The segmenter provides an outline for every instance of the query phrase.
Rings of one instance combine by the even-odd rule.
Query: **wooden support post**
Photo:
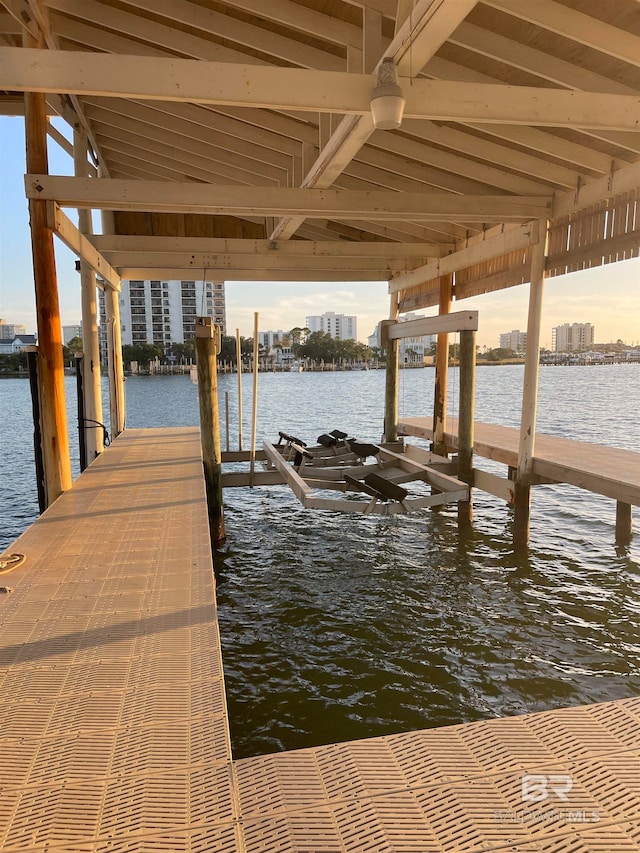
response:
[[[397,440],[398,408],[399,345],[399,340],[389,340],[387,333],[388,327],[397,322],[398,314],[398,294],[391,294],[390,319],[381,322],[381,345],[386,351],[385,401],[384,418],[384,432],[383,441],[392,442]]]
[[[220,350],[220,328],[215,325],[210,317],[197,317],[195,326],[201,442],[211,537],[214,550],[224,543],[226,537],[223,510],[221,456],[217,378],[217,355]]]
[[[83,444],[86,449],[86,463],[89,464],[104,450],[103,431],[95,427],[103,421],[98,324],[98,317],[96,291],[96,276],[85,260],[80,259],[83,351],[84,355],[82,383],[84,399],[84,417],[89,423],[81,425],[85,435]],[[74,129],[74,169],[76,177],[86,177],[89,173],[89,165],[87,159],[87,136],[84,129]],[[90,211],[86,209],[78,209],[78,226],[83,235],[91,235],[93,230]]]
[[[432,451],[439,455],[446,456],[445,432],[446,428],[448,376],[449,350],[449,333],[439,333],[437,341],[434,398],[433,435]],[[439,315],[450,313],[452,299],[453,279],[453,273],[440,277],[439,308]]]
[[[238,395],[238,450],[242,452],[243,446],[243,411],[242,388],[242,358],[240,334],[239,329],[236,329],[236,347],[237,369]]]
[[[513,543],[516,550],[527,547],[529,536],[531,489],[535,444],[539,367],[540,334],[544,285],[547,236],[547,222],[540,229],[540,242],[532,247],[531,277],[527,329],[527,335],[521,420],[518,456],[517,475],[514,488],[514,512]]]
[[[113,439],[124,430],[125,416],[124,383],[119,303],[119,294],[106,286],[104,293],[107,324],[107,345],[110,403],[110,414],[111,432]]]
[[[38,363],[40,418],[45,484],[46,505],[50,506],[72,484],[64,384],[64,371],[61,327],[53,239],[53,232],[47,226],[46,200],[30,199],[29,206],[38,337]],[[26,156],[26,168],[28,173],[46,175],[48,171],[46,99],[43,93],[24,93]],[[32,38],[27,34],[25,38],[25,47],[43,47]]]
[[[76,387],[78,434],[80,471],[83,472],[87,466],[87,431],[85,427],[85,405],[84,382],[84,357],[82,352],[75,352]]]
[[[473,455],[475,400],[475,345],[476,335],[475,331],[460,331],[460,382],[459,405],[458,440],[458,478],[469,486],[469,501],[458,501],[458,524],[469,524],[473,517],[471,488],[473,469]]]
[[[106,318],[107,322],[107,347],[111,432],[113,439],[124,430],[126,415],[124,384],[124,374],[122,358],[121,324],[120,319],[119,295],[109,287],[105,285],[104,290]],[[115,235],[114,211],[101,211],[102,230],[104,235]]]
[[[40,402],[38,384],[38,346],[26,346],[32,405],[32,413],[34,428],[33,439],[38,503],[41,514],[47,507],[45,489],[45,480],[40,421]]]
[[[615,540],[617,545],[627,545],[631,542],[632,536],[632,512],[631,505],[617,500],[616,505],[616,517]]]
[[[250,487],[253,489],[255,473],[255,463],[257,424],[258,381],[258,358],[259,354],[258,335],[258,324],[259,316],[257,311],[254,314],[253,355],[253,389],[252,412],[252,423],[250,453]]]

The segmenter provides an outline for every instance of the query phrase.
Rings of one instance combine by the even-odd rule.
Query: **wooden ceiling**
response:
[[[388,279],[475,243],[481,236],[536,220],[554,219],[619,192],[637,189],[640,160],[640,2],[627,0],[281,0],[0,0],[0,112],[19,112],[22,91],[37,88],[45,92],[52,109],[87,131],[92,158],[103,180],[40,181],[42,195],[65,205],[115,210],[115,237],[93,237],[93,243],[120,276],[136,277],[153,268],[165,275],[206,267],[226,278]],[[384,55],[394,58],[408,106],[399,130],[375,130],[367,107],[378,63]],[[25,29],[47,46],[37,59],[22,47]],[[382,242],[380,254],[369,247]]]

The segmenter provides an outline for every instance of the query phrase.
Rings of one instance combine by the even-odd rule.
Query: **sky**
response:
[[[358,316],[358,338],[365,343],[378,321],[389,316],[389,299],[386,282],[298,282],[229,282],[226,286],[227,332],[233,335],[237,327],[246,338],[253,335],[254,311],[259,312],[259,331],[289,329],[305,325],[305,317],[330,311]],[[620,339],[631,345],[640,343],[640,258],[548,280],[545,285],[542,322],[541,346],[551,348],[551,328],[564,323],[590,323],[595,326],[595,342],[606,343]],[[24,195],[25,161],[23,119],[0,116],[0,317],[8,322],[26,325],[28,334],[35,332],[35,308],[27,202]],[[467,300],[451,310],[479,310],[478,346],[491,348],[499,346],[499,334],[517,329],[526,332],[529,287],[525,285]],[[75,257],[56,237],[55,246],[62,325],[78,325],[81,316],[79,275],[75,270]],[[49,174],[68,175],[73,173],[72,159],[49,139]],[[64,121],[55,119],[56,127],[69,138],[70,131]],[[77,223],[76,211],[66,210],[68,216]],[[435,308],[421,311],[425,315],[437,314]]]

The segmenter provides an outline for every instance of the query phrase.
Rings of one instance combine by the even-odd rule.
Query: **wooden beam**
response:
[[[306,499],[311,495],[312,489],[302,478],[293,467],[286,462],[276,448],[271,443],[264,441],[263,448],[268,460],[285,478],[289,486],[303,506],[306,506]]]
[[[107,255],[112,252],[144,253],[151,252],[169,253],[178,252],[192,253],[207,252],[214,254],[238,255],[273,256],[292,258],[381,258],[396,257],[400,259],[420,259],[441,254],[446,249],[436,243],[354,242],[328,240],[322,241],[301,240],[291,241],[276,241],[235,238],[164,237],[123,235],[94,235],[89,238],[97,250]]]
[[[384,270],[371,270],[367,271],[355,270],[323,270],[303,269],[271,271],[267,270],[233,269],[224,269],[216,270],[209,268],[209,273],[217,272],[224,281],[289,281],[330,282],[351,281],[381,283],[387,283],[391,273]],[[123,279],[148,279],[153,271],[153,278],[160,278],[168,280],[185,278],[185,268],[153,267],[119,267],[118,272]],[[193,277],[193,269],[189,270]],[[202,272],[202,267],[200,271],[200,279]]]
[[[497,236],[451,254],[416,269],[411,272],[396,277],[390,282],[389,291],[396,292],[418,286],[439,277],[517,250],[526,248],[538,242],[539,238],[538,222],[533,221],[524,225],[503,232]]]
[[[118,292],[121,290],[121,279],[117,272],[98,250],[94,247],[88,238],[81,233],[55,202],[47,202],[48,225],[66,245],[70,249],[89,265],[94,272],[101,277],[110,288]]]
[[[12,91],[63,92],[74,95],[92,95],[209,104],[230,104],[247,107],[306,112],[331,112],[363,117],[369,128],[353,126],[348,134],[366,138],[373,129],[369,104],[374,82],[372,75],[200,61],[149,57],[119,56],[116,64],[108,54],[0,47],[0,77],[5,88]],[[475,84],[436,80],[400,78],[406,97],[405,117],[409,118],[459,122],[496,123],[635,131],[640,127],[640,101],[634,96],[491,84]],[[338,137],[328,148],[332,150],[339,141]]]
[[[478,311],[462,311],[461,312],[442,314],[437,316],[417,319],[390,325],[387,330],[387,337],[392,340],[399,340],[404,338],[455,332],[467,330],[476,331],[478,327]]]
[[[26,197],[58,201],[61,206],[88,207],[106,210],[125,210],[205,213],[217,215],[301,216],[319,218],[350,219],[370,218],[379,221],[463,221],[475,222],[525,220],[548,215],[552,199],[543,197],[483,196],[458,196],[451,194],[434,194],[379,192],[352,192],[328,189],[262,188],[258,192],[255,187],[214,186],[198,183],[175,183],[110,179],[93,179],[27,174],[25,178]]]
[[[399,270],[412,269],[415,263],[404,258],[396,257],[349,258],[342,256],[331,257],[325,256],[279,256],[277,252],[270,255],[260,255],[250,254],[172,253],[166,254],[161,252],[147,253],[115,252],[109,254],[109,262],[116,268],[136,266],[154,268],[161,267],[171,267],[177,269],[201,271],[204,267],[209,270],[242,269],[266,272],[292,270],[312,270],[321,273],[325,271],[353,271],[383,273],[385,278]]]

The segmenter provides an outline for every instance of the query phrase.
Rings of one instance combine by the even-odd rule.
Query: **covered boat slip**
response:
[[[218,853],[359,853],[363,851],[413,851],[417,853],[475,853],[479,851],[640,851],[640,803],[637,768],[640,757],[640,700],[635,699],[394,735],[234,761],[230,748],[199,437],[197,429],[127,430],[13,545],[27,560],[1,579],[9,590],[0,596],[0,846],[5,853],[100,853],[161,850]]]

